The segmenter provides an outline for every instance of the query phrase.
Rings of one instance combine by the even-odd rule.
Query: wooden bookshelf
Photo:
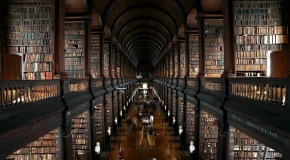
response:
[[[177,113],[176,110],[177,112],[176,107],[177,107],[176,104],[176,90],[173,90],[171,97],[172,101],[171,99],[172,107],[172,113],[171,114],[173,115],[171,115],[173,119],[174,116],[176,121],[175,124],[179,123],[177,121],[177,118],[178,120],[176,113]],[[170,122],[173,123],[173,122],[174,121]]]
[[[104,135],[103,131],[104,121],[103,106],[101,102],[100,102],[96,104],[95,109],[94,117],[96,130],[96,140],[100,142],[101,142],[101,139],[102,141]]]
[[[110,68],[108,67],[110,67],[109,62],[109,57],[110,57],[109,53],[110,45],[108,43],[104,43],[103,46],[103,72],[105,77],[109,77],[109,72]]]
[[[237,129],[233,127],[231,127],[230,130],[231,134],[229,135],[234,135],[234,144],[233,146],[234,160],[243,160],[260,159],[275,160],[278,158],[282,158],[282,154],[274,151],[274,150],[266,146],[257,140],[249,136]]]
[[[110,55],[111,55],[110,59],[111,57],[111,73],[113,78],[117,77],[116,76],[116,47],[112,47],[112,51]]]
[[[218,126],[216,125],[216,121],[217,119],[212,115],[202,110],[201,112],[200,127],[200,155],[201,159],[217,159],[217,152],[218,134]]]
[[[205,69],[204,74],[205,72],[205,77],[220,77],[224,70],[224,52],[223,31],[223,20],[221,19],[205,19],[205,41],[204,45],[205,53],[205,60],[204,65]]]
[[[170,117],[172,117],[171,111],[173,111],[172,108],[173,104],[172,106],[173,102],[173,98],[171,93],[171,89],[167,89],[168,96],[167,97],[167,104],[168,102],[167,107],[168,109],[166,110],[170,111],[170,115],[171,113]],[[170,124],[172,123],[171,121]]]
[[[56,128],[45,135],[32,142],[26,146],[16,151],[7,157],[7,159],[22,160],[27,160],[25,159],[34,160],[49,159],[47,160],[54,159],[61,159],[60,154],[61,156],[60,139],[60,132],[59,128]]]
[[[72,119],[71,129],[72,137],[72,143],[73,155],[74,159],[87,159],[89,156],[90,155],[89,150],[89,113],[90,112],[86,111],[85,112]]]
[[[114,109],[114,120],[117,116],[117,119],[119,117],[118,114],[119,116],[118,109],[118,93],[117,95],[118,91],[114,91],[113,93],[114,97],[114,103],[113,101]],[[118,123],[120,123],[119,121]]]
[[[83,21],[66,21],[65,24],[65,71],[69,78],[80,78],[85,76],[85,51],[84,47],[85,41],[85,22]]]
[[[173,56],[172,52],[168,53],[170,54],[169,58],[170,56],[169,62],[169,66],[170,78],[172,78],[174,74],[174,70],[173,65],[174,56]]]
[[[179,60],[178,48],[177,47],[173,47],[173,49],[174,55],[173,53],[174,57],[174,77],[177,77],[179,72],[179,65],[178,58]]]
[[[106,118],[105,116],[106,120],[107,126],[108,127],[110,126],[112,130],[113,124],[113,118],[112,107],[112,103],[111,96],[109,96],[108,98],[107,96],[105,109],[106,113]],[[107,128],[106,129],[107,131]]]
[[[177,114],[178,118],[178,123],[177,121],[178,124],[178,128],[180,126],[184,127],[185,123],[184,125],[184,109],[185,105],[183,105],[183,97],[179,97],[178,100],[178,106],[177,104],[178,110],[178,116]]]
[[[118,78],[120,78],[121,74],[121,68],[120,64],[121,66],[120,59],[120,51],[117,51],[116,54],[116,73]]]
[[[180,78],[184,78],[186,74],[186,57],[185,46],[185,42],[183,41],[182,40],[179,44],[180,60]]]
[[[189,141],[194,141],[194,136],[195,120],[195,105],[192,103],[188,102],[186,108],[186,142],[189,147]]]
[[[91,74],[93,78],[97,78],[100,77],[100,35],[91,35],[91,54],[90,52],[91,58]]]
[[[165,59],[165,67],[167,68],[166,73],[165,77],[166,75],[166,77],[170,77],[170,68],[169,70],[170,66],[169,67],[170,63],[170,58],[169,60],[170,56],[168,54]]]
[[[12,61],[10,63],[14,64],[16,60],[15,55],[21,57],[21,64],[19,68],[20,71],[15,71],[15,73],[20,73],[23,75],[15,75],[20,78],[13,78],[16,79],[29,80],[37,80],[52,79],[53,77],[54,38],[53,25],[54,27],[54,5],[53,7],[54,1],[52,0],[37,0],[32,2],[28,1],[10,0],[4,0],[5,16],[5,20],[4,25],[6,32],[4,33],[4,37],[5,41],[4,48],[6,56],[5,61]],[[7,68],[7,70],[11,70],[11,68]],[[6,71],[5,66],[10,67],[5,65],[4,68]]]
[[[288,26],[287,15],[288,11],[286,9],[287,7],[286,0],[259,1],[253,0],[237,0],[234,2],[235,24],[235,30],[236,66],[236,76],[267,76],[267,70],[269,70],[267,64],[268,54],[274,51],[288,51]]]
[[[198,39],[199,39],[198,35],[189,34],[189,75],[190,77],[194,77],[198,75],[199,71],[199,43]]]

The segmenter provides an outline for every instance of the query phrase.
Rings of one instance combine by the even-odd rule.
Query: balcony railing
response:
[[[59,80],[61,79],[53,80],[37,80],[30,81],[26,80],[20,81],[19,80],[13,81],[1,81],[0,86],[0,107],[1,109],[10,107],[15,106],[26,103],[38,101],[54,97],[61,96],[61,94],[67,95],[68,94],[86,91],[92,90],[97,91],[95,90],[103,89],[103,78],[92,79],[86,78],[81,79],[67,79]],[[111,84],[111,80],[106,80],[107,84]]]
[[[60,80],[43,80],[41,81],[1,81],[0,88],[0,93],[1,91],[0,98],[1,108],[5,108],[14,106],[25,103],[37,101],[50,98],[53,97],[60,96]]]
[[[89,89],[89,79],[87,78],[83,78],[85,79],[69,79],[69,93],[76,92],[84,91]]]
[[[225,94],[225,79],[221,78],[201,78],[201,85],[200,89],[203,91],[214,94],[218,95],[222,95]]]
[[[288,106],[289,104],[288,100],[290,95],[289,91],[290,81],[286,79],[266,78],[260,77],[255,78],[200,78],[201,83],[200,84],[200,91],[206,92],[210,94],[223,96],[234,97],[245,99],[250,99],[259,102],[268,103],[277,105],[282,106]],[[194,89],[199,89],[199,78],[187,78],[187,82],[186,86],[187,90]]]
[[[289,93],[289,80],[285,79],[261,78],[230,78],[229,81],[229,96],[234,96],[252,100],[264,102],[278,105],[283,106],[287,105]]]

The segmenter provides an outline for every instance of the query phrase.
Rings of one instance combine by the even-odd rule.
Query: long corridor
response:
[[[151,160],[149,159],[155,160],[154,157],[158,160],[173,160],[184,159],[182,160],[188,159],[188,153],[184,151],[180,145],[178,137],[174,133],[172,128],[166,120],[165,114],[158,108],[153,112],[154,120],[153,127],[157,132],[159,134],[155,140],[155,149],[150,148],[145,134],[143,141],[140,149],[136,149],[135,144],[137,131],[142,130],[143,125],[141,119],[142,117],[138,115],[139,107],[136,105],[129,110],[125,118],[122,122],[122,126],[119,126],[116,134],[111,138],[110,149],[109,149],[101,154],[101,160],[117,160],[118,156],[119,148],[122,147],[124,151],[124,160]],[[128,130],[127,125],[127,120],[129,117],[134,118],[135,115],[137,119],[137,127],[134,132],[132,125],[130,127],[130,131]],[[145,133],[147,128],[145,127]],[[149,113],[151,110],[149,108]]]

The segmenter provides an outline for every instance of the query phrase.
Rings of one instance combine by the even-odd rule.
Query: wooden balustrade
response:
[[[0,97],[1,108],[4,108],[14,106],[25,103],[37,101],[53,97],[60,96],[60,80],[43,80],[39,81],[1,81],[0,88]]]
[[[84,78],[82,79],[69,79],[69,91],[70,93],[75,92],[84,91],[89,89],[89,80],[88,78]]]
[[[287,105],[288,98],[289,94],[289,88],[288,90],[289,83],[286,79],[260,78],[230,78],[229,81],[229,96],[234,96],[243,98],[250,99],[263,102],[275,104],[283,106]]]
[[[97,79],[92,79],[92,89],[99,88],[103,87],[103,82],[102,78],[95,78]]]
[[[220,93],[224,94],[225,92],[225,82],[223,78],[201,78],[201,87],[200,85],[201,90],[208,92],[210,92],[214,94],[220,94]]]
[[[187,87],[193,88],[197,88],[198,86],[198,79],[196,78],[188,78],[187,81]]]

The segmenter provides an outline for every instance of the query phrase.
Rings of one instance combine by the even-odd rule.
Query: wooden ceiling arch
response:
[[[197,16],[199,12],[206,15],[220,15],[223,11],[224,0],[94,0],[93,3],[98,15],[102,21],[97,26],[103,26],[107,25],[119,48],[135,65],[145,60],[150,62],[154,67],[157,64],[164,54],[171,52],[171,46],[179,39],[176,37],[184,37],[184,32],[188,30],[197,30],[198,26],[196,15]],[[84,2],[84,0],[67,0],[70,1],[80,1]]]

